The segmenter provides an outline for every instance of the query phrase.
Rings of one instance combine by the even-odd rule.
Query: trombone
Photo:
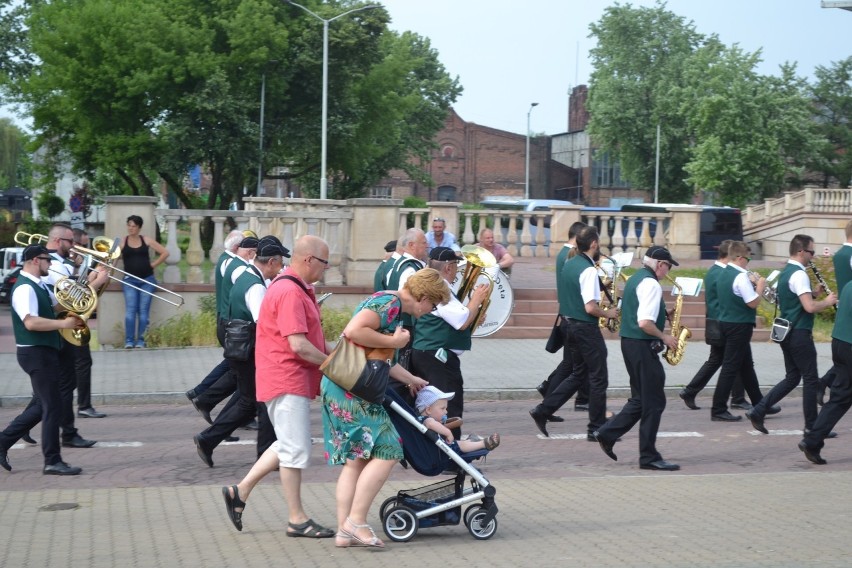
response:
[[[184,298],[180,295],[157,284],[152,283],[120,269],[116,268],[112,265],[120,256],[121,252],[118,248],[119,238],[111,239],[101,236],[94,238],[92,243],[93,249],[86,248],[78,245],[71,246],[71,252],[84,258],[83,266],[91,270],[91,264],[96,263],[105,266],[108,271],[108,278],[177,307],[184,305]],[[17,232],[14,238],[15,242],[23,246],[45,243],[49,240],[46,235]],[[151,286],[170,296],[174,296],[177,300],[172,300],[160,295],[148,291],[139,286],[127,282],[123,279],[113,276],[112,272],[118,272],[137,281],[142,285]],[[99,294],[104,290],[100,290],[96,292]]]

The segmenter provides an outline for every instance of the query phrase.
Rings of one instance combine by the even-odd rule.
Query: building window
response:
[[[456,201],[456,188],[452,186],[440,186],[437,190],[437,201],[447,202]]]
[[[392,196],[392,188],[389,186],[375,186],[371,188],[370,197],[375,198],[390,199]]]
[[[629,183],[621,178],[620,173],[620,164],[617,160],[613,160],[608,152],[600,151],[595,151],[592,165],[592,183],[593,187],[617,187],[626,188],[630,187]]]

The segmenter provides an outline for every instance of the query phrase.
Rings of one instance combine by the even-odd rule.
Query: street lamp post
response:
[[[301,9],[323,23],[323,67],[322,90],[321,149],[321,166],[320,189],[320,199],[327,199],[327,109],[328,87],[328,37],[329,23],[333,21],[353,13],[381,7],[377,5],[369,5],[353,9],[340,14],[332,18],[328,19],[323,18],[307,8],[289,0],[284,0],[288,4],[297,7]]]
[[[526,144],[525,163],[525,194],[524,192],[525,199],[529,199],[529,185],[530,177],[529,173],[530,153],[530,116],[533,108],[540,103],[532,102],[530,106],[527,116]]]
[[[263,172],[263,140],[264,120],[265,98],[266,74],[265,69],[262,75],[260,115],[259,120],[259,157],[256,196],[260,197],[262,192]]]

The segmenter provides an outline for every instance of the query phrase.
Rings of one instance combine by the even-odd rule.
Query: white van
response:
[[[23,264],[22,259],[22,254],[25,247],[9,247],[0,249],[0,255],[2,255],[2,271],[0,271],[0,283],[5,278],[7,274],[11,273],[14,269]]]

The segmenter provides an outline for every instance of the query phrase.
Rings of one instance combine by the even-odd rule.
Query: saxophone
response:
[[[607,259],[612,263],[613,269],[612,279],[608,277],[608,272],[601,266],[600,262],[595,264],[596,268],[606,274],[601,280],[602,286],[608,289],[611,300],[611,307],[618,307],[619,303],[617,283],[619,275],[624,278],[617,263],[611,257],[601,254],[601,257]],[[611,333],[618,333],[621,321],[621,315],[619,311],[618,316],[613,318],[599,317],[599,329],[608,329]],[[603,298],[599,303],[599,307],[604,308]]]
[[[683,291],[680,285],[675,282],[675,280],[667,276],[667,278],[678,292],[671,324],[671,334],[677,341],[677,348],[674,350],[668,348],[664,354],[665,361],[673,366],[678,365],[681,361],[684,355],[687,340],[692,336],[691,330],[686,327],[681,325],[680,321],[682,312],[683,302]]]

